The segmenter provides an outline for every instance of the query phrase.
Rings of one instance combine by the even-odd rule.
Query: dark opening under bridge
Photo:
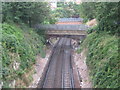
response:
[[[65,25],[55,24],[51,24],[49,25],[36,25],[36,28],[41,30],[45,30],[45,31],[47,35],[51,35],[55,36],[53,35],[57,36],[55,35],[60,36],[68,36],[66,35],[71,36],[86,36],[87,32],[86,34],[86,31],[88,28],[89,27],[83,24],[77,25],[72,25],[74,24],[70,25],[66,24],[67,25],[63,24]]]

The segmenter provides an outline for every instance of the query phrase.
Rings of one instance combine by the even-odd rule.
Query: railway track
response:
[[[77,82],[80,84],[79,80],[77,79],[75,79],[74,74],[72,74],[76,72],[72,70],[74,70],[72,66],[72,60],[71,62],[72,58],[71,39],[67,38],[61,38],[54,47],[53,50],[52,54],[50,58],[50,60],[47,67],[46,71],[43,76],[41,82],[40,80],[40,84],[38,84],[38,87],[42,88],[80,88],[80,86],[76,87],[75,87],[76,85],[75,86],[76,82],[75,84],[76,81],[74,80],[78,80]]]

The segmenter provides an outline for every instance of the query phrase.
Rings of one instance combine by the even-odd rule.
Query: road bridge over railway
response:
[[[68,24],[70,25],[65,24],[63,25],[58,25],[55,24],[51,25],[38,25],[37,28],[39,28],[41,30],[45,30],[46,34],[49,35],[55,35],[62,36],[66,35],[71,36],[77,36],[75,35],[80,36],[88,34],[86,32],[86,30],[89,28],[87,26],[83,24],[77,25],[70,24],[72,25]]]
[[[88,25],[82,24],[83,19],[81,18],[60,18],[55,24],[43,25],[36,25],[36,28],[40,30],[45,30],[46,35],[48,38],[51,37],[69,37],[67,38],[71,37],[69,38],[81,39],[85,38],[86,34],[87,36],[86,30],[90,27],[86,26]]]
[[[36,27],[42,30],[45,30],[47,35],[58,36],[66,36],[64,35],[71,36],[81,36],[86,35],[86,31],[88,28],[89,27],[84,24],[83,23],[83,18],[59,18],[57,22],[55,24],[45,25],[37,25]]]

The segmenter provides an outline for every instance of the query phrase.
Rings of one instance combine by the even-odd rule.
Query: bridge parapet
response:
[[[86,31],[89,27],[88,26],[83,24],[77,25],[72,25],[74,24],[70,25],[66,25],[56,24],[51,24],[49,25],[37,25],[36,28],[39,28],[41,30],[46,30],[46,34],[50,35],[54,34],[52,35],[86,35]]]
[[[72,25],[64,24],[65,25],[57,24],[51,24],[47,25],[36,25],[36,28],[38,28],[42,30],[42,29],[45,30],[87,30],[89,27],[88,26],[83,24],[77,25],[70,24]]]

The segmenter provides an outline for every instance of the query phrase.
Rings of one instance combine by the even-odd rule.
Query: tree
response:
[[[48,3],[44,2],[5,2],[2,4],[3,12],[3,22],[6,21],[13,20],[11,21],[17,22],[17,23],[21,21],[27,24],[29,24],[29,26],[31,26],[38,23],[42,23],[46,20],[48,20],[50,13],[50,9],[48,5]]]
[[[120,27],[119,25],[118,18],[119,16],[118,11],[120,8],[120,3],[118,2],[98,2],[96,3],[89,2],[85,3],[82,3],[80,6],[80,15],[84,18],[86,18],[86,22],[88,20],[94,19],[92,18],[96,18],[98,22],[98,26],[97,30],[100,31],[107,31],[112,34],[117,34]]]
[[[71,17],[75,15],[79,15],[79,10],[78,7],[80,6],[72,2],[58,2],[57,5],[58,8],[52,12],[55,14],[55,17],[60,18],[67,18]]]
[[[80,8],[80,16],[86,19],[84,20],[86,21],[90,20],[96,17],[96,10],[95,12],[96,8],[96,3],[94,2],[85,2],[87,3],[82,3],[79,8]]]

